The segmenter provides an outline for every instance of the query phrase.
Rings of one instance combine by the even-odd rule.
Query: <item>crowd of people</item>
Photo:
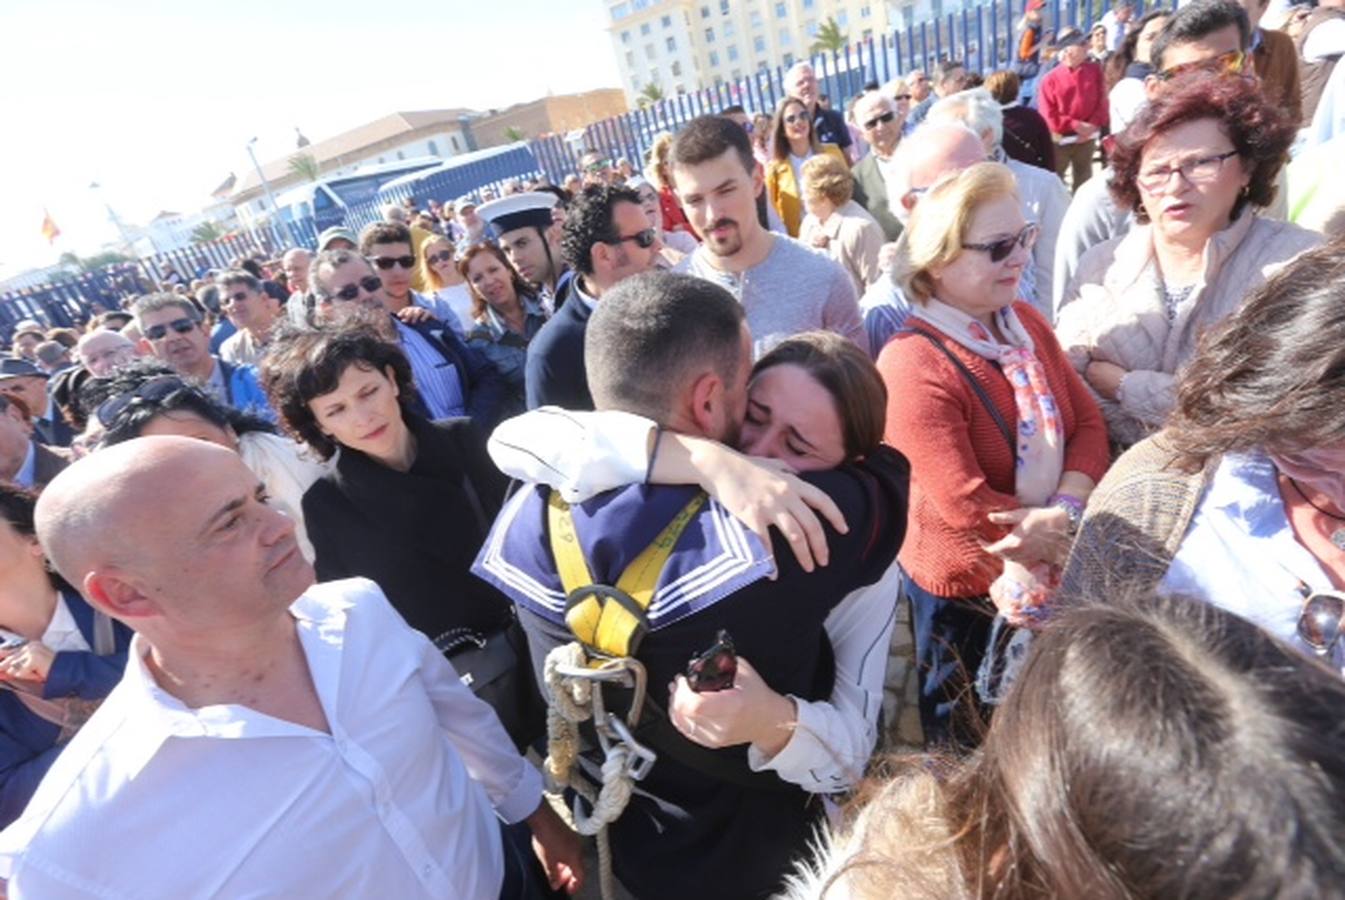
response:
[[[1345,241],[1293,221],[1286,174],[1331,83],[1339,12],[1327,3],[1270,31],[1259,0],[1199,0],[1151,14],[1120,4],[1090,32],[1048,29],[1041,0],[1028,2],[1012,69],[976,74],[955,60],[864,91],[833,110],[808,64],[791,67],[775,110],[701,116],[652,141],[643,169],[590,150],[563,185],[513,183],[483,196],[397,204],[359,233],[332,227],[308,247],[163,284],[71,330],[21,322],[0,365],[0,871],[11,897],[363,896],[501,898],[1256,898],[1345,896],[1345,403]],[[923,746],[898,746],[884,698],[897,629],[910,630]]]

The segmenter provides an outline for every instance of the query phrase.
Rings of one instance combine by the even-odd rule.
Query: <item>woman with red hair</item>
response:
[[[1192,357],[1199,337],[1207,328],[1230,315],[1274,270],[1322,240],[1317,233],[1258,215],[1274,198],[1277,177],[1295,133],[1295,124],[1264,99],[1253,79],[1213,76],[1199,71],[1157,98],[1115,142],[1109,188],[1119,207],[1132,211],[1136,223],[1127,233],[1093,248],[1084,257],[1057,319],[1057,335],[1076,368],[1099,397],[1112,439],[1124,448],[1162,425],[1174,403],[1174,373]]]

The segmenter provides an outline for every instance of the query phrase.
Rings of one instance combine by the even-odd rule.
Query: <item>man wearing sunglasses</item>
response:
[[[229,363],[209,353],[209,337],[202,324],[202,314],[190,300],[173,294],[159,293],[140,298],[133,307],[135,325],[140,329],[142,350],[174,369],[181,376],[192,379],[220,403],[274,421],[275,417],[252,366]]]
[[[585,335],[589,319],[602,296],[624,279],[653,268],[660,248],[659,236],[641,207],[639,192],[629,188],[610,185],[587,189],[578,196],[567,211],[559,248],[573,275],[568,280],[565,301],[529,344],[525,373],[526,402],[529,409],[547,405],[574,410],[593,410],[594,402],[589,389],[585,366]]]
[[[219,351],[220,358],[230,364],[254,366],[260,361],[279,316],[278,307],[274,300],[264,293],[260,282],[248,272],[241,270],[227,270],[216,279],[220,308],[239,329],[223,343]]]
[[[1151,100],[1163,93],[1171,81],[1193,72],[1207,73],[1211,77],[1253,77],[1248,54],[1252,30],[1245,8],[1230,0],[1192,0],[1174,13],[1154,43],[1150,55],[1155,72],[1146,79],[1145,90]],[[1128,212],[1116,206],[1106,187],[1112,173],[1108,167],[1076,192],[1063,219],[1056,244],[1055,271],[1052,281],[1053,303],[1057,317],[1064,301],[1066,287],[1072,282],[1082,256],[1089,249],[1128,230],[1131,219]],[[1262,214],[1275,218],[1285,218],[1285,190],[1278,190],[1274,202]]]
[[[408,323],[391,312],[382,281],[367,258],[347,250],[321,252],[315,261],[310,274],[313,320],[318,323],[343,321],[353,315],[367,315],[380,329],[387,340],[397,343],[409,361],[426,416],[433,419],[467,416],[485,430],[495,425],[504,397],[505,385],[499,372],[486,358],[466,344],[451,328],[434,319]]]
[[[379,222],[367,226],[360,234],[360,250],[381,281],[383,305],[402,320],[412,322],[425,322],[431,319],[441,322],[453,322],[457,316],[447,302],[421,293],[415,285],[421,267],[418,261],[419,246],[424,243],[415,232],[423,229],[412,229],[399,222]],[[426,314],[415,314],[416,309],[425,310]],[[392,207],[400,212],[400,207]]]
[[[861,188],[866,199],[863,205],[879,224],[887,241],[895,241],[903,227],[890,206],[890,187],[896,149],[901,138],[904,119],[900,116],[896,101],[879,90],[868,90],[859,97],[854,106],[854,116],[871,151],[855,165],[852,171],[854,180]]]

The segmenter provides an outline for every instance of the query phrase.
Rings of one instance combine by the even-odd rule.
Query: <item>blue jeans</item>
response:
[[[975,676],[985,655],[995,611],[986,598],[947,598],[936,596],[921,588],[903,570],[901,591],[910,604],[910,621],[915,648],[919,688],[919,711],[927,747],[969,751],[980,743],[989,713],[978,700],[974,687]]]

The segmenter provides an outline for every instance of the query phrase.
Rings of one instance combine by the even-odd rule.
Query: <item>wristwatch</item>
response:
[[[1067,531],[1070,536],[1074,536],[1078,531],[1084,509],[1084,505],[1078,498],[1063,494],[1055,494],[1050,501],[1050,505],[1064,510],[1067,515]]]

